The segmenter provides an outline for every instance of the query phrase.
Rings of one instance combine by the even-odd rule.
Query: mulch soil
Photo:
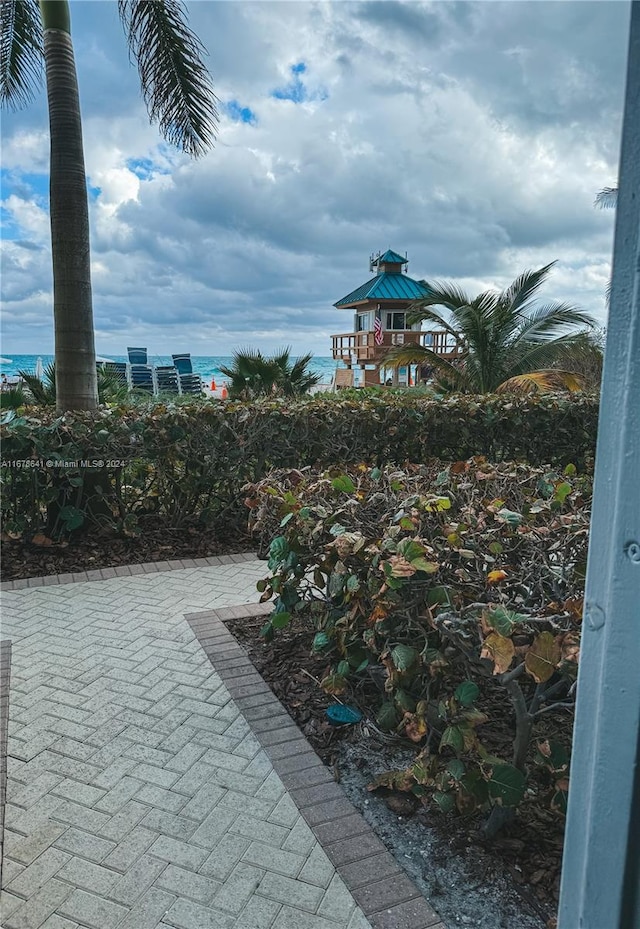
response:
[[[102,535],[92,532],[63,544],[35,544],[21,540],[3,539],[1,543],[1,579],[5,581],[58,574],[63,574],[95,569],[178,559],[191,559],[238,553],[252,550],[256,547],[248,535],[229,529],[226,533],[204,529],[200,526],[170,530],[143,523],[141,534],[134,538],[109,534]]]
[[[404,816],[416,816],[438,832],[453,850],[462,850],[471,843],[482,847],[485,854],[493,857],[500,870],[508,872],[524,898],[554,927],[558,903],[564,824],[560,816],[524,800],[518,809],[514,822],[506,826],[492,843],[484,842],[479,831],[486,813],[464,817],[440,812],[417,804],[409,794],[388,792],[385,800],[393,811]],[[326,765],[333,767],[336,778],[340,777],[338,759],[340,742],[346,739],[351,742],[351,756],[362,738],[358,726],[333,726],[326,720],[325,711],[335,700],[320,689],[319,682],[328,672],[327,659],[310,653],[314,632],[299,619],[277,634],[272,643],[267,643],[259,636],[264,618],[229,620],[228,626],[247,651],[256,668],[288,711]],[[512,720],[505,713],[504,695],[488,680],[478,705],[491,719],[490,727],[481,730],[483,742],[489,751],[509,758],[512,741]],[[360,708],[366,716],[368,706],[373,717],[377,694],[375,688],[360,687],[357,691],[341,699]],[[406,762],[393,762],[394,752],[406,758],[407,747],[419,750],[406,741],[398,740],[397,746],[384,745],[381,752],[390,768],[406,768]],[[571,727],[569,717],[558,720],[552,737],[570,741]]]

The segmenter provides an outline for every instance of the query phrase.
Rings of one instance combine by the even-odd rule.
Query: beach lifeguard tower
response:
[[[336,387],[360,387],[380,384],[384,357],[392,347],[413,342],[424,346],[448,359],[454,358],[461,353],[454,338],[444,330],[422,330],[420,322],[409,327],[407,323],[408,307],[416,300],[428,295],[430,291],[427,283],[411,279],[406,272],[408,258],[390,250],[370,256],[369,269],[375,276],[335,303],[335,308],[354,310],[353,331],[332,336],[334,359],[343,362],[346,368],[338,368],[336,375]],[[388,372],[394,384],[409,386],[409,370]]]

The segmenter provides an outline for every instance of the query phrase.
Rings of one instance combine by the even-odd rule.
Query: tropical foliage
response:
[[[309,353],[291,362],[291,349],[287,348],[271,357],[266,357],[258,350],[242,350],[234,352],[232,366],[221,366],[220,371],[231,380],[230,393],[231,398],[248,400],[260,396],[279,394],[288,397],[298,396],[306,393],[321,381],[321,375],[310,372],[308,366],[313,356]]]
[[[21,402],[10,405],[15,408],[32,405],[44,407],[56,407],[56,388],[55,363],[50,363],[44,370],[42,378],[30,371],[19,370],[19,376],[24,383],[17,397]],[[97,383],[99,403],[123,403],[129,399],[130,393],[127,385],[113,372],[101,367],[97,373]]]
[[[462,356],[454,361],[446,360],[428,348],[409,344],[392,349],[383,364],[396,367],[411,364],[429,365],[433,367],[437,381],[443,389],[480,394],[507,389],[523,392],[556,390],[561,386],[575,391],[583,385],[573,374],[554,367],[579,336],[576,327],[591,327],[595,323],[590,315],[568,304],[555,301],[538,304],[536,298],[552,267],[553,263],[534,271],[526,271],[503,291],[486,291],[472,298],[455,284],[427,284],[432,294],[413,303],[408,316],[408,324],[426,321],[448,331],[462,350]]]
[[[315,632],[313,651],[328,658],[322,689],[337,696],[374,693],[371,724],[421,745],[420,755],[409,770],[384,773],[374,785],[406,790],[446,811],[513,807],[533,791],[557,813],[565,812],[569,752],[550,737],[549,713],[572,711],[578,660],[592,479],[571,465],[562,470],[509,463],[497,465],[479,457],[470,460],[390,469],[362,467],[345,471],[278,471],[246,489],[255,531],[269,538],[269,576],[258,585],[263,601],[272,600],[274,609],[262,632],[271,639],[297,615],[306,618]],[[510,709],[515,715],[511,752],[505,757],[486,748],[494,718],[509,716]],[[530,776],[534,765],[545,767],[544,776]],[[487,828],[492,831],[503,819],[496,813]],[[505,702],[504,711],[496,711],[496,700]],[[481,703],[488,687],[494,697]]]
[[[618,187],[606,187],[597,193],[594,203],[595,206],[601,209],[614,209],[617,207],[618,195]]]
[[[82,462],[93,462],[89,476],[99,468],[99,491],[103,504],[99,526],[104,531],[134,535],[144,531],[145,520],[165,530],[189,527],[235,527],[241,532],[246,525],[243,484],[261,479],[273,469],[362,462],[395,464],[437,457],[455,460],[478,454],[501,460],[518,458],[563,467],[573,460],[580,468],[594,458],[598,415],[598,398],[583,394],[571,400],[555,396],[469,398],[457,396],[436,401],[414,400],[407,390],[401,396],[345,399],[326,395],[297,399],[262,399],[221,404],[215,400],[156,402],[146,396],[141,404],[111,405],[98,411],[57,414],[51,405],[20,410],[0,429],[3,457],[1,509],[5,531],[28,538],[43,531],[49,505],[64,490],[67,521],[59,527],[61,533],[96,525],[86,495],[87,471]],[[58,478],[63,467],[65,487]]]
[[[3,0],[1,8],[0,59],[0,103],[15,109],[29,103],[40,84],[43,60],[46,68],[51,147],[50,168],[50,207],[52,242],[56,372],[56,402],[59,410],[95,410],[98,400],[91,286],[88,206],[81,119],[68,0]],[[183,4],[178,0],[118,0],[118,8],[132,56],[137,62],[143,95],[151,120],[159,123],[160,131],[168,141],[194,157],[205,153],[212,146],[217,122],[216,101],[202,57],[203,48],[198,38],[188,28]]]

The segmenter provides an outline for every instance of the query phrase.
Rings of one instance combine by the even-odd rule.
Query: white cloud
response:
[[[76,5],[74,29],[84,119],[86,163],[91,185],[100,189],[91,206],[96,326],[99,351],[121,353],[134,335],[159,353],[180,346],[195,353],[225,353],[251,343],[269,349],[291,343],[298,351],[330,352],[329,334],[349,328],[350,314],[334,310],[331,304],[368,278],[368,254],[389,246],[410,255],[409,273],[415,277],[455,279],[470,290],[506,284],[525,268],[559,260],[544,295],[569,300],[603,318],[614,215],[591,207],[597,189],[615,181],[628,15],[619,3],[544,4],[534,2],[481,4],[373,3],[192,3],[190,20],[211,52],[210,65],[219,98],[255,113],[255,125],[223,114],[216,149],[197,163],[166,147],[146,118],[112,4]],[[3,161],[11,170],[8,208],[25,241],[5,258],[4,286],[29,320],[28,326],[4,322],[6,351],[45,351],[51,344],[50,306],[39,295],[50,292],[50,260],[46,246],[42,207],[19,187],[21,174],[45,171],[47,139],[39,111],[5,119]],[[302,102],[274,98],[273,92],[292,83],[292,67],[301,63]]]

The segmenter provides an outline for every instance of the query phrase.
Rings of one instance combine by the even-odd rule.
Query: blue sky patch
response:
[[[1,173],[2,193],[3,199],[13,194],[23,199],[34,199],[39,205],[43,205],[48,201],[49,191],[49,174],[25,173],[3,169]]]
[[[306,74],[307,68],[305,62],[300,62],[289,67],[293,77],[286,86],[276,89],[271,92],[271,96],[276,99],[285,100],[290,100],[295,103],[301,103],[310,100],[318,100],[322,101],[328,98],[328,91],[322,90],[310,93],[301,79],[300,75]]]
[[[144,181],[151,180],[155,175],[162,174],[167,174],[171,173],[169,169],[160,165],[149,158],[131,158],[126,160],[126,167],[139,178]]]
[[[247,106],[243,106],[236,100],[232,100],[225,104],[225,109],[227,113],[232,120],[254,125],[257,123],[257,115]]]
[[[0,220],[2,224],[2,236],[5,241],[15,241],[20,239],[22,235],[20,228],[13,218],[11,212],[4,207],[0,207]]]

